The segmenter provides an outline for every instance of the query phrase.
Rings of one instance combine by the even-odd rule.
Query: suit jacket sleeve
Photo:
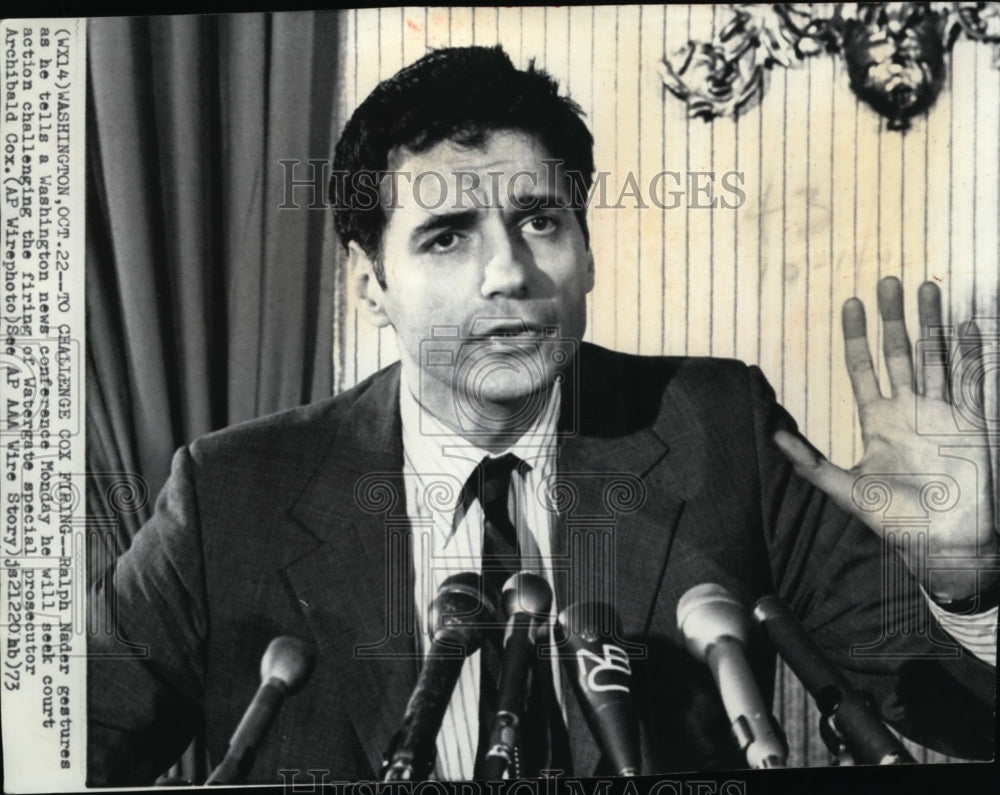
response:
[[[200,726],[204,676],[203,646],[207,625],[203,558],[197,502],[192,473],[195,465],[186,447],[174,455],[171,477],[157,500],[155,514],[136,536],[130,549],[94,584],[89,601],[91,628],[88,643],[88,786],[115,786],[149,784],[179,757]]]
[[[965,650],[935,621],[906,565],[870,529],[839,508],[825,495],[795,475],[788,461],[771,440],[778,428],[795,429],[794,420],[776,403],[774,393],[756,367],[750,369],[751,393],[753,397],[763,513],[775,583],[783,596],[825,653],[895,728],[911,739],[942,752],[964,757],[991,758],[994,750],[995,669]]]

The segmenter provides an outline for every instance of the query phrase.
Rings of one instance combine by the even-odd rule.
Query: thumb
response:
[[[851,497],[854,479],[848,472],[834,465],[803,437],[785,430],[777,430],[773,437],[775,444],[791,462],[797,474],[832,498],[843,508],[856,515],[856,508],[853,504]]]

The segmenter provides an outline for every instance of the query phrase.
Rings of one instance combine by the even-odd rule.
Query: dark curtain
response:
[[[320,180],[315,197],[301,187],[286,197],[286,160],[301,161],[289,174],[298,181],[311,178],[309,160],[329,162],[340,123],[337,15],[310,13],[94,19],[88,25],[87,234],[86,264],[87,358],[86,362],[88,569],[90,581],[124,550],[147,517],[166,478],[174,450],[208,431],[331,395],[333,316],[338,254]],[[168,776],[175,780],[204,781],[208,764],[198,739]]]
[[[286,172],[301,182],[313,175],[307,160],[329,161],[339,128],[337,15],[306,13],[94,19],[88,26],[87,421],[88,512],[91,518],[91,576],[128,545],[168,475],[172,451],[208,431],[331,395],[335,249],[331,215],[322,195],[302,186],[286,197]],[[291,171],[281,160],[301,161]]]

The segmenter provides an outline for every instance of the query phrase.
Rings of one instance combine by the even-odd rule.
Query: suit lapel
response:
[[[568,434],[561,443],[557,478],[572,500],[559,517],[553,546],[555,557],[569,565],[568,575],[556,581],[560,606],[586,600],[604,601],[613,605],[623,626],[629,654],[645,654],[643,643],[662,581],[676,526],[684,504],[683,486],[670,464],[670,447],[655,427],[663,412],[669,414],[670,398],[655,388],[655,406],[642,407],[642,397],[629,391],[634,385],[622,368],[621,357],[584,345],[581,350],[578,394],[565,394],[560,425],[576,420],[578,432]],[[601,753],[565,676],[563,690],[576,775],[595,775]]]
[[[315,538],[315,547],[285,569],[285,575],[313,629],[321,659],[336,670],[339,681],[337,697],[349,713],[373,770],[377,772],[416,679],[417,663],[410,534],[402,476],[402,446],[398,405],[399,373],[396,366],[378,376],[340,421],[338,433],[290,512],[293,518]]]

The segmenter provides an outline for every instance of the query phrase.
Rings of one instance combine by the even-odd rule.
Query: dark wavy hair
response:
[[[531,62],[527,70],[517,70],[501,47],[439,48],[379,84],[352,114],[336,146],[330,193],[338,236],[344,246],[355,240],[376,265],[376,277],[384,284],[381,240],[388,218],[382,202],[372,200],[373,187],[384,172],[394,151],[403,147],[415,153],[424,152],[446,139],[471,148],[482,145],[490,133],[504,129],[533,135],[553,159],[560,161],[571,183],[571,197],[586,240],[588,233],[586,222],[586,198],[594,179],[593,138],[582,119],[582,109],[568,97],[560,96],[556,80]],[[368,174],[368,181],[356,179],[358,174]]]

